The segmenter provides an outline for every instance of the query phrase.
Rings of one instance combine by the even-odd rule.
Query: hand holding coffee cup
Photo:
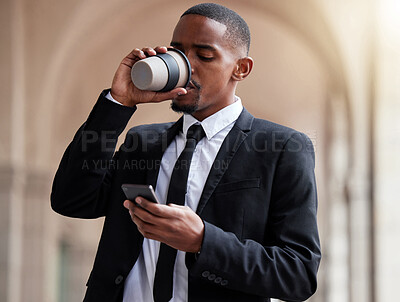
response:
[[[167,52],[158,54],[139,61],[134,64],[131,71],[131,75],[132,81],[136,87],[142,90],[157,91],[163,92],[170,91],[175,88],[180,87],[184,88],[189,84],[191,76],[191,68],[190,63],[184,53],[177,49],[169,48]]]
[[[184,85],[180,86],[183,88],[175,88],[169,91],[161,92],[147,90],[143,90],[138,87],[136,87],[132,81],[131,73],[133,65],[136,63],[155,56],[159,54],[164,54],[168,51],[167,47],[159,47],[153,48],[148,47],[140,49],[135,48],[122,60],[114,76],[111,89],[111,94],[114,99],[126,106],[132,107],[140,103],[160,102],[178,97],[177,96],[186,94],[187,92]],[[187,69],[191,72],[191,67]]]

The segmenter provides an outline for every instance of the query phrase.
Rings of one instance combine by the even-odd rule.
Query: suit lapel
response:
[[[157,182],[157,178],[159,171],[163,154],[167,148],[169,144],[170,144],[177,134],[182,128],[183,122],[183,116],[178,121],[165,131],[162,132],[153,144],[149,144],[148,151],[146,158],[147,158],[148,166],[146,178],[146,184],[151,184],[155,189]]]
[[[197,209],[196,213],[200,215],[208,201],[228,167],[239,147],[247,136],[247,133],[251,128],[254,117],[245,109],[243,110],[233,127],[226,137],[220,149],[212,166],[204,187]]]

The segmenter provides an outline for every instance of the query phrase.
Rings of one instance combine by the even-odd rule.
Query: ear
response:
[[[236,81],[241,81],[247,77],[250,73],[253,67],[254,62],[252,58],[250,57],[245,57],[238,59],[238,60],[234,70],[232,74],[232,79]]]

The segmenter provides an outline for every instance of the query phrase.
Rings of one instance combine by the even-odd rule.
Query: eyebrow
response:
[[[204,49],[216,52],[218,50],[214,47],[210,45],[206,44],[194,44],[192,45],[196,48]],[[177,42],[173,42],[173,40],[170,44],[171,46],[176,47],[182,47],[182,43]]]

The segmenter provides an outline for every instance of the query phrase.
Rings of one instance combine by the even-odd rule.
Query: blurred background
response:
[[[319,275],[319,288],[310,301],[372,302],[395,301],[400,283],[400,258],[397,254],[400,247],[400,158],[400,0],[235,0],[218,2],[238,12],[249,24],[252,34],[251,55],[256,62],[251,76],[239,85],[238,93],[247,109],[255,116],[293,127],[308,134],[316,148],[319,201],[319,223],[323,254]],[[123,0],[0,0],[0,82],[2,95],[0,106],[0,302],[64,302],[81,301],[85,291],[85,284],[92,266],[103,220],[84,221],[62,217],[51,211],[49,201],[52,180],[63,152],[80,125],[84,122],[102,89],[110,87],[114,72],[122,58],[136,47],[168,45],[175,25],[181,13],[199,1]],[[169,109],[169,102],[141,106],[129,125],[177,120],[179,116]]]

